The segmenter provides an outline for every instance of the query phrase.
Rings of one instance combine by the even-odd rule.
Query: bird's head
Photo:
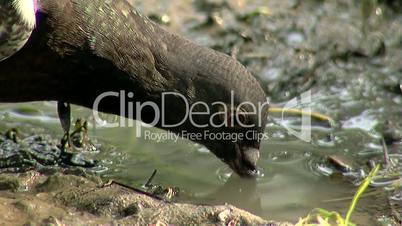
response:
[[[166,98],[166,115],[162,116],[167,118],[167,124],[172,125],[186,119],[180,126],[172,128],[167,128],[165,124],[160,127],[179,133],[183,137],[204,145],[222,161],[229,165],[231,169],[241,176],[246,177],[257,175],[257,163],[261,141],[269,137],[264,133],[267,118],[268,106],[265,96],[257,84],[248,84],[245,81],[243,89],[233,90],[226,90],[222,87],[215,90],[202,89],[195,95],[209,98],[185,103],[187,107],[181,106],[188,100],[180,94]],[[214,87],[210,83],[207,87]],[[249,94],[258,94],[258,96]],[[181,109],[187,109],[182,112]]]
[[[262,100],[259,102],[255,103],[243,98],[244,102],[235,102],[234,106],[225,108],[226,107],[219,106],[215,111],[216,117],[211,120],[217,123],[221,123],[220,127],[209,128],[206,138],[202,143],[221,160],[230,166],[231,169],[241,176],[246,177],[255,176],[257,173],[257,162],[261,153],[259,152],[261,141],[267,138],[264,132],[266,121],[268,104]]]
[[[197,88],[198,92],[196,96],[211,105],[211,112],[209,118],[210,126],[206,129],[212,134],[217,134],[216,139],[205,136],[206,139],[201,142],[204,145],[220,159],[227,164],[238,174],[243,177],[256,176],[257,170],[257,162],[261,153],[259,152],[261,141],[267,138],[264,132],[265,130],[268,113],[268,106],[267,97],[261,86],[254,76],[239,62],[235,59],[222,53],[207,49],[205,49],[199,52],[199,58],[196,62],[197,66],[197,78],[194,83]]]
[[[179,91],[189,100],[188,117],[185,125],[173,130],[180,131],[186,131],[201,134],[201,137],[187,137],[205,146],[221,160],[227,164],[240,176],[254,176],[257,172],[256,164],[259,157],[260,142],[267,137],[264,133],[268,111],[268,104],[266,95],[259,83],[245,67],[233,58],[217,51],[191,44],[186,44],[183,48],[174,50],[174,56],[182,56],[179,61],[172,62],[168,64],[177,77],[181,78],[180,82],[174,87],[185,87]],[[168,104],[171,114],[169,114],[171,121],[177,121],[182,118],[179,109],[185,109],[181,104],[183,98],[172,98]]]

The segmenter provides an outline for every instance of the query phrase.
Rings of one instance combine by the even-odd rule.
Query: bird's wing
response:
[[[0,63],[0,101],[5,102],[52,100],[60,100],[90,107],[96,97],[103,92],[113,90],[117,91],[121,89],[132,90],[145,96],[162,90],[167,81],[156,69],[155,56],[160,56],[165,49],[162,43],[154,33],[156,29],[161,29],[146,18],[140,15],[126,0],[38,0],[37,24],[27,45],[12,57]],[[158,65],[163,58],[159,57]]]
[[[40,0],[40,10],[44,12],[49,16],[48,23],[55,29],[49,34],[49,47],[52,48],[61,55],[72,54],[77,51],[87,51],[92,53],[111,62],[121,70],[126,72],[137,79],[140,79],[147,83],[158,84],[162,78],[155,68],[155,58],[151,49],[161,42],[151,35],[155,29],[155,25],[148,19],[140,14],[125,0],[115,0],[111,1],[99,0]]]

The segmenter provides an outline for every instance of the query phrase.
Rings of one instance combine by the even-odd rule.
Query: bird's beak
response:
[[[259,155],[259,150],[255,148],[246,148],[242,149],[242,148],[236,145],[235,149],[236,153],[236,158],[231,160],[227,161],[227,164],[238,174],[243,177],[253,177],[257,176],[258,171],[257,170],[257,162],[259,158],[260,154]]]

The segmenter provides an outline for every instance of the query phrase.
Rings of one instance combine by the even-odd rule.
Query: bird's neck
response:
[[[262,95],[263,91],[261,89],[255,90],[251,90],[244,84],[248,84],[260,88],[257,82],[246,68],[235,59],[227,55],[209,48],[198,45],[180,36],[171,33],[160,27],[156,27],[153,34],[146,34],[152,37],[156,37],[150,49],[154,52],[156,69],[161,73],[164,78],[174,83],[169,85],[184,93],[189,98],[195,101],[204,101],[208,102],[213,100],[228,99],[224,94],[230,94],[232,90],[237,95],[243,95],[250,91],[250,95],[259,95],[258,99],[265,99]]]

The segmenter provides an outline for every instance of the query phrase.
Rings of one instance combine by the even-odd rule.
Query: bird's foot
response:
[[[86,120],[81,119],[77,119],[74,126],[74,130],[70,133],[69,131],[66,131],[62,139],[61,140],[61,147],[63,151],[78,152],[80,152],[84,150],[87,151],[96,151],[97,149],[94,144],[90,141],[88,134],[88,124]]]
[[[85,167],[93,167],[96,165],[96,161],[88,160],[79,153],[83,150],[96,150],[95,146],[91,143],[89,141],[87,133],[88,129],[87,123],[85,120],[79,119],[75,123],[73,132],[70,135],[71,119],[71,109],[70,104],[63,102],[58,102],[57,105],[58,113],[62,127],[64,131],[64,134],[61,140],[61,161],[68,165],[73,165]]]
[[[70,136],[70,132],[69,134],[71,123],[71,108],[69,103],[67,103],[59,101],[57,104],[57,109],[62,128],[63,128],[64,134],[61,140],[61,148],[63,152],[67,150],[71,147]]]
[[[74,130],[70,135],[72,143],[76,148],[79,148],[84,149],[88,151],[95,151],[96,149],[95,145],[90,141],[88,134],[88,124],[86,120],[81,119],[77,119],[74,126]]]

